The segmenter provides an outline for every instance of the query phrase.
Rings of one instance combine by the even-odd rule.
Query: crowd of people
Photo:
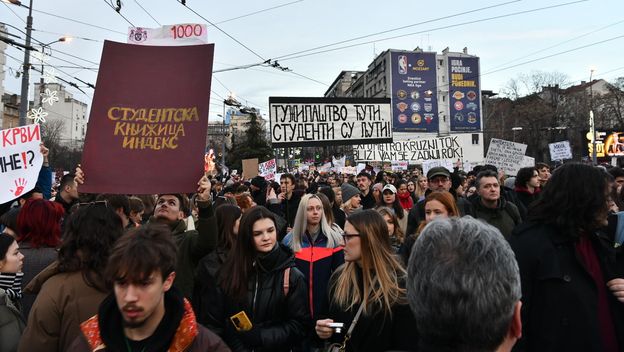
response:
[[[493,165],[481,165],[468,172],[435,167],[425,173],[419,168],[396,172],[365,170],[356,175],[309,172],[283,173],[277,181],[258,176],[245,180],[236,175],[200,178],[195,194],[120,195],[79,193],[80,186],[88,176],[79,168],[61,178],[56,186],[40,181],[35,188],[1,207],[0,264],[0,351],[512,351],[624,351],[624,177],[624,170],[569,162],[552,171],[547,164],[521,168],[515,177],[507,177]],[[39,178],[51,180],[46,148],[42,147],[45,162]]]

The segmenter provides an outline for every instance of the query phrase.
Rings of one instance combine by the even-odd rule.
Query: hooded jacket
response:
[[[152,335],[145,340],[146,351],[152,352],[213,351],[224,352],[230,350],[219,337],[207,329],[198,324],[190,304],[176,289],[173,288],[165,293],[165,315]],[[98,313],[81,324],[81,335],[75,340],[71,347],[71,351],[127,351],[126,340],[123,330],[122,318],[118,308],[114,294],[110,294],[102,303],[99,308]]]
[[[33,279],[26,287],[25,292],[38,294],[29,314],[27,327],[20,340],[19,351],[29,352],[34,351],[68,351],[73,340],[80,332],[79,324],[97,312],[97,308],[108,293],[103,281],[87,283],[83,272],[58,273],[58,262],[54,262]],[[91,275],[91,279],[98,279],[97,275]]]
[[[207,309],[198,312],[199,322],[205,321],[212,330],[220,334],[233,351],[271,351],[275,352],[297,350],[308,332],[312,330],[309,312],[307,288],[303,274],[296,268],[292,251],[284,245],[277,245],[272,251],[264,256],[258,257],[248,279],[248,292],[243,303],[226,296],[218,286],[213,286],[215,301],[211,304],[203,307]],[[250,331],[238,332],[230,320],[230,317],[243,310],[253,325]],[[290,268],[288,279],[288,292],[285,296],[284,281],[286,268]],[[225,275],[222,270],[218,275]]]
[[[21,336],[25,328],[25,324],[21,315],[18,304],[12,300],[4,289],[0,288],[0,351],[12,352],[17,351],[18,344]]]
[[[309,304],[311,312],[311,317],[313,317],[319,312],[326,312],[328,308],[325,303],[325,298],[328,293],[328,287],[330,278],[332,274],[338,267],[344,263],[344,254],[342,245],[331,249],[327,247],[328,239],[326,235],[321,230],[317,236],[316,240],[312,242],[312,238],[307,235],[302,236],[301,241],[301,250],[295,253],[295,261],[296,267],[304,274],[308,288]],[[293,235],[291,231],[283,240],[283,244],[289,247],[293,239]]]

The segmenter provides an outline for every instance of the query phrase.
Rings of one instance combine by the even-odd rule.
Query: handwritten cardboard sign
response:
[[[565,140],[567,141],[563,141],[555,143],[550,143],[549,146],[551,160],[559,160],[572,159],[572,152],[570,146],[569,141]]]
[[[276,159],[272,159],[265,162],[258,164],[258,175],[262,176],[268,181],[269,181],[275,180],[275,175],[277,171]]]
[[[196,191],[198,179],[203,175],[203,159],[207,126],[214,45],[172,46],[141,46],[105,41],[85,142],[82,164],[85,175],[85,182],[80,191],[88,193],[147,194],[164,193],[188,193]]]
[[[43,157],[40,152],[41,134],[39,125],[35,124],[3,130],[0,133],[2,142],[0,152],[0,183],[2,186],[0,189],[0,203],[4,203],[10,201],[31,190],[35,187],[43,161]]]
[[[269,101],[271,141],[274,147],[308,146],[329,145],[350,145],[360,143],[383,143],[392,141],[392,118],[390,102],[390,98],[312,98],[290,97],[270,97]]]
[[[485,164],[490,164],[495,166],[500,170],[504,170],[506,175],[516,175],[519,169],[522,167],[527,145],[510,141],[492,138],[488,150],[485,161]]]
[[[246,159],[242,160],[242,176],[244,180],[248,180],[258,175],[259,165],[257,157],[252,159]]]

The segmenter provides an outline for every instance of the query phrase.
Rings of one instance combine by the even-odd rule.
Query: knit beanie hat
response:
[[[352,197],[359,194],[360,192],[356,187],[350,184],[345,182],[341,186],[342,197],[343,203],[347,203]]]

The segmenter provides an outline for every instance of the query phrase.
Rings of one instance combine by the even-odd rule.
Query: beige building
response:
[[[88,108],[87,104],[74,98],[72,93],[66,90],[62,84],[55,83],[45,84],[41,87],[38,81],[34,88],[34,102],[33,106],[36,108],[43,106],[44,111],[48,113],[46,120],[45,125],[50,126],[54,126],[60,128],[59,141],[62,144],[74,148],[82,148],[86,133],[88,118]],[[47,90],[51,92],[56,91],[56,95],[59,100],[51,105],[47,103],[42,103],[41,93]]]

